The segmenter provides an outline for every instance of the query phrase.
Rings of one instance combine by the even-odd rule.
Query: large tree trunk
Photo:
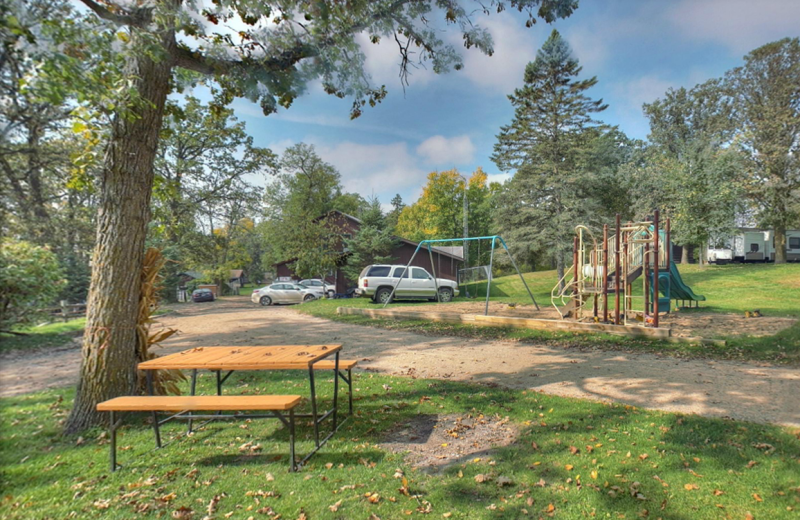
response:
[[[775,251],[774,262],[776,264],[781,264],[786,263],[786,226],[776,226],[774,233],[774,247]]]
[[[690,263],[689,245],[684,245],[682,246],[681,247],[681,264],[685,265]]]
[[[132,51],[125,69],[140,96],[139,100],[125,107],[134,114],[120,114],[115,119],[102,173],[101,198],[98,213],[97,234],[87,312],[87,323],[83,342],[81,370],[75,403],[65,426],[65,433],[74,433],[106,422],[107,418],[95,411],[97,403],[117,396],[134,394],[137,387],[137,371],[136,366],[137,334],[136,330],[140,292],[140,279],[153,179],[153,166],[166,98],[169,91],[172,63],[168,58],[156,63],[147,56],[151,53]],[[162,42],[168,49],[175,45],[172,32],[164,35]]]

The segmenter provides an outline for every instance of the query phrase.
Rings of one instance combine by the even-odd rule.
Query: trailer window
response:
[[[759,244],[755,243],[751,243],[753,244],[750,244],[750,252],[755,253],[759,251]]]
[[[800,237],[790,237],[788,241],[789,247],[789,249],[800,249]]]

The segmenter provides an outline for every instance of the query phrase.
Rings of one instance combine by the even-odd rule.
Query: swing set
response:
[[[492,272],[494,257],[494,253],[498,240],[506,252],[512,264],[537,310],[541,310],[512,256],[504,240],[498,235],[491,235],[493,236],[424,240],[419,242],[414,252],[405,267],[408,269],[411,265],[418,252],[424,247],[428,250],[436,291],[437,302],[441,302],[435,263],[433,260],[433,250],[430,244],[436,244],[462,242],[466,247],[468,242],[478,241],[479,252],[477,257],[480,263],[480,241],[485,240],[491,240],[491,246],[489,264],[488,266],[479,266],[460,270],[460,272],[470,269],[481,268],[487,275],[487,283],[484,315],[488,315],[489,301],[492,279]],[[394,284],[389,298],[383,306],[385,308],[392,299],[401,280],[399,277]],[[464,250],[465,254],[467,249],[465,246]]]

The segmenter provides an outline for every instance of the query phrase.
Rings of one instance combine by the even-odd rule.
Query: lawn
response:
[[[723,266],[677,265],[684,282],[697,293],[706,296],[706,301],[699,304],[704,311],[731,313],[743,313],[748,310],[760,309],[767,316],[794,317],[800,318],[800,263],[779,265],[769,264],[731,264]],[[518,275],[512,275],[494,278],[490,296],[492,300],[507,302],[527,302],[529,298]],[[551,291],[558,281],[555,270],[522,274],[539,305],[549,305]],[[475,284],[471,293],[485,297],[485,284]],[[639,289],[640,282],[633,287]]]
[[[20,349],[45,348],[51,348],[60,346],[70,342],[77,336],[80,335],[85,327],[85,318],[79,318],[68,321],[51,323],[38,326],[17,330],[26,335],[16,335],[0,333],[0,352],[5,352]]]
[[[58,430],[71,405],[73,390],[48,391],[0,400],[2,485],[1,517],[9,519],[48,518],[170,518],[397,519],[429,514],[426,518],[552,518],[791,519],[800,512],[800,432],[772,426],[656,412],[498,387],[358,373],[355,377],[357,415],[297,474],[287,473],[287,432],[274,421],[216,423],[187,438],[182,423],[167,428],[172,443],[154,452],[152,432],[144,416],[131,416],[119,439],[119,462],[125,466],[112,475],[108,470],[108,440],[101,430],[87,432],[81,437],[61,437]],[[408,467],[402,455],[386,450],[381,444],[395,431],[420,418],[435,418],[442,414],[505,422],[519,431],[514,443],[487,453],[470,453],[435,474]],[[227,385],[229,393],[304,393],[307,383],[300,373],[234,374]],[[298,454],[308,450],[310,427],[300,428]],[[200,378],[202,392],[213,393],[212,376]],[[469,438],[470,430],[453,433]]]
[[[607,334],[583,334],[498,327],[477,327],[473,325],[423,321],[374,320],[364,316],[338,316],[335,311],[338,306],[381,308],[364,298],[343,300],[321,300],[297,307],[299,311],[328,319],[364,325],[434,334],[486,339],[507,339],[526,342],[546,342],[562,346],[594,347],[663,353],[677,356],[743,360],[763,360],[785,364],[800,364],[800,322],[770,337],[729,336],[725,346],[684,343],[670,343],[640,339],[633,339]],[[696,293],[705,295],[708,301],[701,303],[700,312],[737,313],[758,309],[767,316],[800,318],[800,264],[773,265],[769,264],[735,264],[726,266],[678,266],[683,279]],[[518,275],[495,278],[490,299],[503,302],[524,302],[529,298]],[[550,305],[550,291],[557,281],[555,270],[523,274],[539,305]],[[426,303],[399,303],[392,303],[391,308],[408,306],[423,311]],[[698,312],[686,309],[680,312]]]

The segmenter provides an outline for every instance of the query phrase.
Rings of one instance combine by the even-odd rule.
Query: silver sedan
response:
[[[316,299],[315,293],[300,285],[292,283],[275,283],[273,284],[253,291],[251,298],[252,303],[259,303],[263,306],[267,306],[273,304],[293,304],[311,301]]]

